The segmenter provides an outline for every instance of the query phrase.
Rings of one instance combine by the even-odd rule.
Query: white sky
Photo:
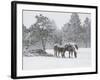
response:
[[[67,13],[53,12],[49,12],[35,11],[25,11],[27,10],[23,11],[23,24],[28,28],[33,24],[37,21],[36,20],[35,16],[41,14],[44,16],[48,17],[49,19],[54,20],[59,30],[60,28],[61,30],[61,26],[62,28],[64,24],[68,22],[69,22],[70,18],[70,15],[73,13],[69,13],[65,12]],[[88,17],[90,19],[91,18],[91,14],[81,13],[79,13],[79,17],[82,23],[83,23],[86,17]]]

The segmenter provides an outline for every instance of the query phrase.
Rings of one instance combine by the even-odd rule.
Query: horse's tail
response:
[[[78,51],[78,46],[76,45],[75,46],[75,47]]]

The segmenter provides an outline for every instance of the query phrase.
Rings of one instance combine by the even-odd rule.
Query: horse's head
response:
[[[65,47],[67,47],[72,44],[69,43],[67,43],[66,42]]]
[[[54,46],[58,46],[57,42],[56,44],[55,42]]]
[[[75,47],[78,51],[78,46],[79,45],[75,44]]]
[[[67,42],[64,47],[66,48],[64,49],[67,49],[69,45]]]

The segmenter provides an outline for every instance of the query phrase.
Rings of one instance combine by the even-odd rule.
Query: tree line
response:
[[[38,47],[39,47],[43,50],[45,51],[47,47],[48,48],[53,48],[54,44],[56,44],[56,43],[61,45],[65,43],[72,42],[76,43],[80,46],[78,47],[83,47],[88,48],[86,47],[91,47],[91,23],[88,17],[86,17],[86,20],[85,18],[84,23],[81,23],[81,21],[79,17],[78,13],[72,13],[69,22],[65,21],[68,23],[66,23],[62,26],[61,30],[57,29],[57,26],[54,20],[49,19],[48,17],[41,14],[35,16],[36,20],[37,21],[28,28],[26,28],[26,27],[23,23],[22,29],[23,27],[22,31],[23,39],[23,47],[27,46],[27,47],[39,45]]]

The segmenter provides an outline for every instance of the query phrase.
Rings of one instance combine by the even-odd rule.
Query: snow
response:
[[[65,68],[73,68],[77,67],[75,68],[83,67],[87,67],[91,66],[91,48],[78,48],[80,49],[76,52],[78,53],[77,58],[71,57],[70,59],[68,56],[68,52],[66,52],[66,58],[57,57],[53,56],[40,56],[26,57],[24,55],[23,60],[23,70],[32,70],[36,69],[34,70],[39,69],[50,69]],[[51,54],[54,55],[54,53],[53,49],[48,49],[45,51],[49,53],[47,54]]]

